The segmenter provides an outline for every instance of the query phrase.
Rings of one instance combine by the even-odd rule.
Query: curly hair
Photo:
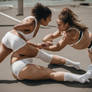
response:
[[[34,18],[36,18],[38,22],[43,18],[45,21],[47,17],[51,15],[52,15],[52,13],[50,9],[46,6],[42,5],[41,3],[37,3],[33,8],[32,11],[32,15],[36,17]]]
[[[84,25],[79,23],[80,21],[79,19],[78,21],[78,17],[71,9],[67,8],[65,8],[60,12],[59,17],[59,19],[65,23],[68,23],[71,27],[75,27],[79,29],[80,31],[84,31],[89,28]]]

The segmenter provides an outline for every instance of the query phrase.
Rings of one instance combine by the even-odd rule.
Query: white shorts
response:
[[[19,60],[15,62],[11,65],[12,71],[13,74],[16,75],[18,79],[20,79],[19,76],[20,71],[28,64],[32,64],[33,59],[32,58],[29,58],[25,59]]]

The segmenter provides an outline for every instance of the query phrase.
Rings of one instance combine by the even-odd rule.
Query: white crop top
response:
[[[32,39],[35,31],[37,27],[37,21],[35,17],[33,16],[29,16],[23,19],[24,22],[31,18],[33,18],[35,21],[35,27],[33,31],[34,32],[32,32],[28,34],[24,34],[23,32],[19,31],[17,32],[19,33],[27,40],[28,40]]]

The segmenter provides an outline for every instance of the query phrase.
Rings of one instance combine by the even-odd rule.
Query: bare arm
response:
[[[20,30],[22,31],[26,30],[30,30],[32,26],[31,25],[33,24],[27,23],[23,24],[19,24],[14,26],[15,31],[16,30]]]
[[[57,31],[52,34],[49,34],[43,38],[43,42],[49,41],[53,41],[52,40],[59,37],[60,36],[62,35],[58,32],[60,31]]]
[[[29,44],[33,46],[41,49],[42,48],[45,46],[45,47],[51,45],[51,43],[47,41],[52,41],[52,39],[54,39],[60,36],[59,32],[57,30],[55,33],[47,35],[43,40],[45,42],[47,43],[44,43],[36,44],[28,42]]]
[[[65,37],[61,39],[57,44],[46,47],[44,47],[42,48],[50,51],[59,51],[65,47],[67,44],[68,46],[68,39],[69,38]]]
[[[51,46],[45,47],[42,48],[50,51],[59,51],[65,47],[65,46],[69,44],[73,44],[73,42],[76,37],[76,33],[77,33],[79,32],[75,31],[75,29],[71,29],[71,30],[66,31],[68,32],[62,33],[62,39],[56,44]],[[72,41],[72,39],[73,39],[73,40]]]
[[[29,18],[29,19],[25,21],[20,23],[20,24],[15,25],[14,28],[16,30],[29,30],[34,27],[34,20]]]
[[[28,44],[34,47],[41,49],[42,48],[42,44],[38,43],[40,44],[36,44],[29,42],[27,42]]]

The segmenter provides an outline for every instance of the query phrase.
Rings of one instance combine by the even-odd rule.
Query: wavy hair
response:
[[[59,19],[65,23],[68,23],[71,27],[75,27],[79,29],[80,31],[84,31],[89,28],[85,26],[86,25],[80,24],[80,20],[78,20],[78,16],[70,9],[69,8],[65,8],[60,12],[59,17]]]
[[[38,23],[42,18],[46,20],[47,17],[51,15],[52,15],[52,13],[50,9],[46,6],[42,5],[41,3],[37,3],[33,8],[32,11],[32,15],[35,16],[36,20],[37,18]]]

